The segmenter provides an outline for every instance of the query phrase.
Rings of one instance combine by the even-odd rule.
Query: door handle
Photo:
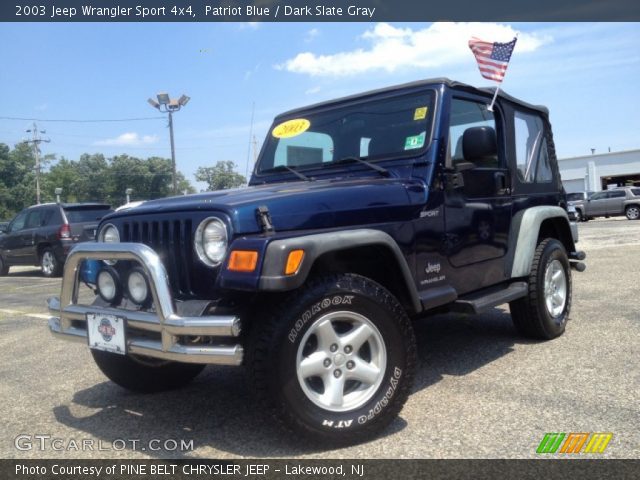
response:
[[[495,172],[494,174],[495,190],[497,194],[509,194],[510,190],[507,185],[507,178],[504,172]]]

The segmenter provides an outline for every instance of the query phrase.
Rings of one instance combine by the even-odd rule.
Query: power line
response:
[[[156,120],[163,119],[165,118],[160,116],[148,117],[128,118],[118,119],[44,119],[36,118],[18,117],[14,117],[0,116],[0,120],[25,121],[52,122],[79,123],[91,123],[114,122],[144,121],[149,120]]]

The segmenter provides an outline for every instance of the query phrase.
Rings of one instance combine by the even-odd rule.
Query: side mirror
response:
[[[462,144],[463,150],[463,154],[465,161],[469,162],[482,164],[487,162],[495,162],[497,158],[497,143],[495,130],[487,126],[472,127],[465,130],[463,136]]]
[[[9,227],[6,223],[5,225],[0,225],[0,233],[8,233],[9,229]]]

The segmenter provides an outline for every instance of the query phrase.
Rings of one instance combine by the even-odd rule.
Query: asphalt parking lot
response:
[[[481,316],[442,315],[422,320],[415,325],[419,348],[419,363],[414,390],[400,416],[381,437],[364,444],[337,450],[315,450],[287,436],[263,420],[260,407],[250,398],[242,369],[210,367],[184,390],[148,396],[128,393],[105,379],[92,362],[87,346],[55,340],[48,334],[45,298],[59,293],[60,279],[44,279],[36,269],[19,269],[0,279],[0,382],[1,417],[0,456],[6,458],[105,458],[192,457],[429,458],[535,458],[535,450],[546,432],[611,432],[614,436],[602,457],[640,458],[640,411],[638,403],[640,388],[640,319],[638,277],[640,270],[640,222],[610,219],[580,224],[581,248],[587,252],[587,271],[574,274],[573,310],[565,335],[551,342],[529,342],[516,336],[506,307]],[[47,439],[43,451],[34,435],[47,435],[60,439],[57,451]],[[193,441],[193,450],[179,451],[172,441]],[[73,444],[93,440],[93,450],[75,450]],[[24,440],[18,450],[14,440],[20,435],[30,435],[32,448]],[[134,451],[131,440],[139,440]]]

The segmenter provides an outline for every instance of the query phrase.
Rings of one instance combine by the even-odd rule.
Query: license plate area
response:
[[[87,313],[86,318],[88,335],[87,335],[89,347],[93,349],[105,351],[122,355],[126,355],[126,319],[120,316],[109,314]]]

